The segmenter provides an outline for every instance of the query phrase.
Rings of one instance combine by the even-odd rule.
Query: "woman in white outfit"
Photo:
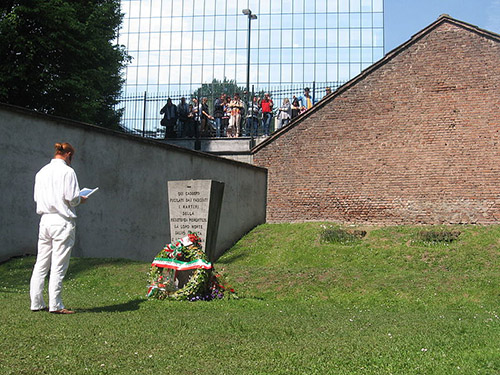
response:
[[[49,286],[49,311],[58,314],[71,314],[75,312],[65,308],[61,298],[62,283],[68,267],[72,248],[75,240],[75,207],[85,202],[87,198],[80,196],[80,190],[76,174],[70,166],[75,150],[69,143],[55,143],[55,157],[35,175],[34,197],[37,214],[41,215],[39,230],[37,258],[30,284],[31,310],[35,311],[48,310],[43,298],[44,281],[50,269]]]
[[[284,98],[282,106],[279,108],[279,112],[277,117],[278,121],[278,126],[277,124],[278,129],[280,129],[284,126],[288,125],[289,122],[291,118],[292,110],[291,104],[288,98]]]

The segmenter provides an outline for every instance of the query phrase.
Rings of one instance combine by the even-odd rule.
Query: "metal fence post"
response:
[[[145,133],[146,119],[146,105],[147,93],[145,90],[144,94],[143,105],[143,117],[142,136],[145,137]]]

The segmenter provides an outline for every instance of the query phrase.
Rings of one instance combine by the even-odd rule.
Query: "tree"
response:
[[[122,18],[119,0],[76,0],[72,1],[60,0],[13,0],[0,5],[0,87],[0,101],[55,115],[112,128],[118,128],[121,112],[113,108],[117,104],[123,82],[121,71],[130,58],[126,53],[124,47],[114,44]]]
[[[210,107],[214,100],[224,94],[231,96],[235,93],[239,93],[244,98],[243,94],[246,89],[237,85],[234,80],[229,80],[225,77],[223,81],[213,79],[211,83],[205,83],[199,88],[195,90],[191,96],[193,98],[200,98],[207,97]]]

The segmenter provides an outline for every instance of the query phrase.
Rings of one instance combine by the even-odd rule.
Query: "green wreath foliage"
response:
[[[188,237],[171,244],[166,245],[163,250],[158,253],[153,262],[148,275],[149,287],[147,296],[153,298],[161,299],[197,301],[200,300],[208,301],[216,299],[221,299],[225,297],[237,299],[238,297],[235,291],[227,282],[226,278],[222,274],[216,273],[213,266],[209,263],[208,258],[202,248],[201,244],[201,240],[196,234],[189,232]],[[170,267],[178,269],[180,263],[183,266],[190,262],[194,262],[188,267],[200,267],[195,268],[184,286],[177,290],[175,283],[175,275],[176,271]],[[154,264],[165,265],[165,267],[159,267]]]
[[[147,296],[159,299],[188,300],[193,300],[198,296],[203,295],[207,292],[212,274],[212,269],[208,270],[201,268],[195,269],[184,286],[179,289],[175,289],[174,284],[174,277],[175,271],[165,268],[159,267],[152,265],[150,269],[149,276],[150,291]],[[199,260],[209,261],[201,246],[199,237],[195,233],[190,233],[191,245],[185,246],[178,242],[167,246],[157,254],[156,258],[172,258],[187,262]]]

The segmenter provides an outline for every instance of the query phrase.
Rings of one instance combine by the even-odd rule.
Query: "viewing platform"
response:
[[[159,140],[162,142],[185,148],[212,154],[223,157],[252,164],[253,162],[251,153],[251,149],[266,139],[266,136],[253,137],[243,136],[244,137],[232,138],[176,138]]]

